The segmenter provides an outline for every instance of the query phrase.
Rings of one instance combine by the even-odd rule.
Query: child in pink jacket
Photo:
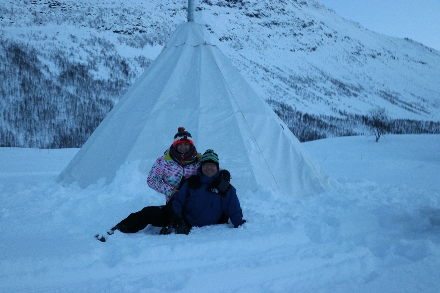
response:
[[[183,127],[179,127],[178,131],[174,137],[174,141],[168,150],[160,157],[156,161],[153,165],[147,179],[148,186],[157,191],[165,195],[167,203],[173,194],[177,193],[181,182],[193,175],[197,174],[197,170],[200,165],[199,158],[200,160],[201,155],[196,149],[190,133]]]

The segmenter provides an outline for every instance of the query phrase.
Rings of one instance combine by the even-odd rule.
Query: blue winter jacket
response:
[[[190,189],[187,182],[181,187],[178,193],[174,195],[173,206],[174,211],[178,214],[182,214],[190,225],[199,227],[216,224],[223,213],[230,219],[235,228],[244,223],[243,220],[242,210],[236,193],[236,189],[233,187],[223,196],[214,190],[212,191],[207,191],[207,187],[211,183],[219,176],[219,172],[212,177],[207,177],[202,174],[200,167],[197,171],[201,183],[201,187],[196,189]]]

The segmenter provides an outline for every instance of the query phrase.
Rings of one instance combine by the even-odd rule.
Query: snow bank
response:
[[[377,144],[366,137],[341,138],[317,141],[303,144],[325,171],[334,177],[335,188],[322,194],[301,199],[293,199],[261,190],[254,192],[238,193],[247,223],[238,229],[223,225],[193,229],[189,235],[156,235],[159,229],[150,227],[134,235],[116,233],[105,244],[92,238],[95,233],[104,231],[131,212],[139,210],[146,205],[163,204],[164,198],[146,187],[144,175],[128,164],[110,185],[96,184],[84,189],[74,185],[67,187],[55,183],[55,177],[77,150],[44,150],[0,148],[0,292],[436,292],[440,290],[438,279],[440,271],[440,190],[435,176],[440,170],[440,136],[386,136]]]

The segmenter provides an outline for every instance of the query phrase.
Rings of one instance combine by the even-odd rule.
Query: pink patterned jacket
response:
[[[170,198],[173,189],[178,187],[180,183],[183,176],[187,178],[193,175],[197,174],[197,170],[200,165],[199,159],[202,154],[197,154],[197,158],[196,162],[190,164],[185,166],[181,166],[173,160],[168,150],[163,156],[159,157],[153,165],[151,170],[147,178],[147,182],[148,186],[160,193],[164,194],[166,198],[166,202],[168,202]]]

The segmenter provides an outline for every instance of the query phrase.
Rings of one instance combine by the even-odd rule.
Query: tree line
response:
[[[116,54],[109,53],[105,56],[97,56],[97,63],[104,63],[110,70],[110,76],[98,78],[93,74],[99,65],[93,62],[81,63],[73,60],[64,52],[57,50],[41,53],[31,46],[27,44],[4,39],[0,37],[0,106],[0,147],[60,148],[80,147],[87,139],[127,89],[137,74],[131,67],[128,61]],[[146,67],[150,63],[143,60],[138,60]],[[48,63],[53,64],[54,68],[49,68]],[[40,60],[50,60],[50,62],[44,62]]]
[[[151,61],[138,56],[130,60],[121,57],[105,40],[93,39],[89,41],[98,43],[100,49],[86,63],[73,60],[69,54],[58,49],[40,51],[25,43],[5,39],[0,36],[0,147],[61,148],[80,148],[138,75],[132,62],[145,69]],[[403,119],[387,119],[378,133],[377,121],[372,111],[365,115],[357,115],[339,112],[337,116],[308,114],[297,110],[286,104],[269,99],[267,101],[281,119],[285,122],[296,137],[302,142],[332,137],[362,135],[374,133],[380,137],[383,133],[408,134],[421,133],[440,133],[440,122]],[[101,68],[105,68],[111,73],[105,77],[97,77],[96,73]]]
[[[440,122],[432,121],[423,121],[407,119],[391,119],[385,109],[379,107],[370,109],[366,115],[351,114],[344,112],[339,112],[339,117],[322,114],[318,115],[303,113],[284,103],[269,99],[267,101],[271,106],[280,119],[284,121],[295,136],[302,142],[334,137],[368,135],[374,134],[377,142],[383,134],[440,134]]]

